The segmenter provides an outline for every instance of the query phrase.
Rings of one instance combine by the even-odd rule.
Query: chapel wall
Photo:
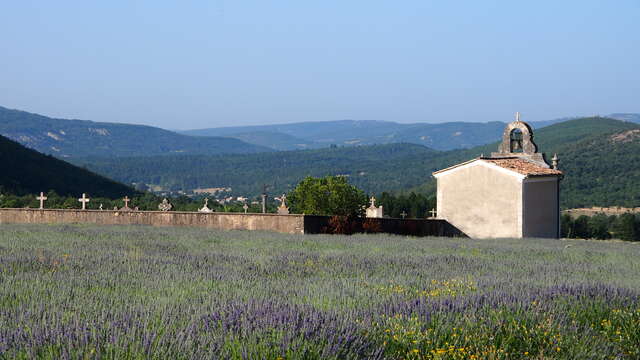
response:
[[[557,188],[559,179],[555,178],[545,181],[540,181],[534,178],[532,182],[525,181],[523,186],[524,196],[524,206],[523,237],[558,238],[559,223],[558,194]]]
[[[439,218],[444,219],[470,237],[481,238],[493,238],[522,237],[522,184],[520,179],[503,171],[499,171],[479,164],[460,168],[444,174],[437,178],[437,213]]]

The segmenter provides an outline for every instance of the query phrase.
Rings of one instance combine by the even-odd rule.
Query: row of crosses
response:
[[[168,211],[172,209],[173,205],[165,198],[162,202],[158,207],[160,211]],[[119,210],[116,206],[114,210],[126,211],[130,211],[134,210],[129,207],[129,202],[132,200],[126,196],[123,199],[125,206]],[[82,205],[82,210],[86,210],[86,204],[91,201],[84,192],[81,198],[77,199]],[[42,192],[36,198],[40,203],[39,209],[44,209],[44,202],[49,198]],[[205,199],[205,203],[203,208],[199,209],[200,212],[212,212],[207,205],[209,199]],[[245,203],[243,206],[244,212],[247,213],[249,206]],[[102,210],[102,204],[100,204],[99,210]],[[139,209],[136,206],[135,210]]]
[[[38,197],[36,197],[36,200],[39,200],[40,204],[39,209],[44,209],[44,202],[48,199],[47,195],[46,197],[42,191]],[[90,202],[90,198],[86,197],[86,193],[83,193],[81,198],[77,200],[82,203],[82,210],[86,210],[86,203]],[[128,202],[130,201],[127,196],[124,198],[125,202],[125,207],[128,207]]]
[[[436,218],[437,211],[434,209],[433,209],[428,212],[432,215],[431,216],[430,218]],[[406,219],[404,218],[408,215],[403,209],[403,212],[399,215],[403,218],[401,219]]]
[[[44,209],[44,202],[49,199],[48,198],[43,192],[40,192],[40,195],[35,198],[40,202],[39,209]],[[77,199],[82,205],[82,210],[86,210],[86,205],[91,199],[87,197],[86,193],[83,193],[81,198]],[[123,199],[125,206],[120,210],[132,210],[128,205],[131,200],[126,195]],[[102,204],[100,204],[100,210],[102,210]],[[113,210],[117,210],[117,207],[116,209]]]
[[[40,204],[40,209],[44,209],[44,202],[48,199],[47,195],[46,197],[42,191],[38,197],[36,197],[36,200],[39,200]],[[90,199],[86,197],[86,193],[82,193],[82,197],[77,200],[82,203],[82,210],[86,210],[86,203],[90,201]]]
[[[172,206],[165,197],[159,207],[161,211],[166,211],[170,210]],[[288,215],[288,209],[285,204],[286,200],[286,196],[284,193],[280,199],[281,203],[279,210],[279,214],[281,211],[284,215],[284,210],[285,208]],[[77,200],[82,203],[82,210],[86,210],[86,203],[90,202],[90,198],[87,197],[85,193],[83,193],[81,198]],[[40,209],[44,209],[44,203],[48,198],[42,191],[39,196],[35,198],[40,201]],[[123,199],[125,206],[121,210],[125,211],[128,210],[132,210],[128,205],[131,200],[126,195]],[[207,207],[208,199],[205,199],[205,204],[203,208],[198,210],[201,212],[211,212],[211,210]],[[430,211],[431,218],[435,218],[437,213],[435,209],[433,209]],[[243,206],[244,213],[247,213],[249,206],[245,203]],[[404,220],[408,214],[404,211],[400,215]],[[375,203],[375,198],[372,198],[371,201],[373,207]],[[102,203],[100,206],[100,210],[102,210]]]

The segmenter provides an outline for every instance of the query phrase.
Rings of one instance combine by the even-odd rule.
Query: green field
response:
[[[639,359],[640,353],[640,245],[634,243],[527,239],[480,240],[444,238],[419,238],[383,235],[330,236],[288,235],[260,232],[228,232],[200,229],[178,228],[17,225],[0,225],[0,359],[64,358],[81,359],[279,359]]]

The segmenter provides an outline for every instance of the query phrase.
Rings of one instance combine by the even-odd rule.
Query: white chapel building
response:
[[[504,131],[502,142],[497,152],[488,157],[482,156],[433,173],[437,181],[437,217],[446,220],[470,237],[477,238],[516,238],[529,237],[558,238],[560,223],[559,190],[563,173],[557,169],[557,156],[554,155],[551,167],[546,161],[543,154],[539,153],[533,139],[532,128],[526,123],[521,121],[517,113],[515,122],[508,124]]]

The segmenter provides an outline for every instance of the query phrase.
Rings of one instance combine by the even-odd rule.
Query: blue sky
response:
[[[404,122],[481,121],[510,121],[515,111],[521,111],[524,120],[546,120],[558,117],[640,111],[640,0],[593,1],[357,1],[158,1],[18,1],[0,4],[0,105],[57,117],[146,124],[174,129],[347,119],[371,119]]]

